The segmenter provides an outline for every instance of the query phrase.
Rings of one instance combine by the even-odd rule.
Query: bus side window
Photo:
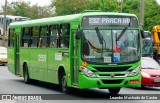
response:
[[[30,44],[31,42],[30,46],[33,47],[37,47],[38,46],[39,32],[39,27],[31,27],[31,40]]]
[[[28,41],[30,29],[29,27],[26,27],[22,29],[22,35],[21,42],[22,40],[21,45],[23,47],[28,47]]]
[[[40,47],[42,47],[42,42],[43,42],[42,38],[39,38],[38,47],[42,48]]]
[[[69,48],[69,43],[70,29],[70,24],[61,24],[60,27],[60,39],[59,37],[60,41],[60,48]]]
[[[58,46],[58,25],[50,25],[49,28],[49,32],[47,40],[50,48],[57,48]]]
[[[38,43],[39,43],[38,45],[41,44],[41,47],[47,47],[49,45],[47,44],[48,26],[42,26],[40,30],[40,38],[39,38],[39,42]],[[38,46],[38,47],[40,47]]]
[[[13,47],[14,45],[14,37],[15,29],[9,29],[9,33],[8,42],[8,47]]]

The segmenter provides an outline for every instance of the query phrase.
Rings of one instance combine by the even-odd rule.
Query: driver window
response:
[[[90,50],[89,46],[88,41],[85,36],[84,34],[82,39],[83,43],[83,51],[84,55],[89,55],[90,53],[89,54]]]

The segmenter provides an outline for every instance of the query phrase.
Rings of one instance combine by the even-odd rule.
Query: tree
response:
[[[87,9],[88,8],[89,8],[91,0],[52,0],[51,7],[55,7],[56,8],[55,11],[55,15],[62,15],[73,14],[82,12],[82,11]]]
[[[47,6],[42,7],[37,5],[38,4],[31,6],[30,10],[31,10],[33,11],[29,13],[31,14],[29,14],[32,19],[36,19],[40,18],[51,17],[52,16],[54,12],[52,11],[51,7]]]
[[[85,10],[102,10],[102,0],[52,0],[51,7],[57,8],[55,10],[55,15],[65,15],[79,13]],[[117,12],[118,10],[119,9],[117,0],[104,0],[104,7],[105,11],[113,11]]]
[[[152,26],[159,25],[160,25],[160,12],[159,14],[160,9],[160,5],[158,4],[157,4],[156,0],[148,0],[150,1],[145,1],[145,15],[144,22],[145,20],[144,26],[145,24],[145,30],[149,30],[149,31],[154,27]]]
[[[12,2],[7,4],[7,15],[12,15],[19,16],[30,17],[28,18],[35,19],[40,18],[49,17],[53,15],[53,8],[52,10],[50,6],[46,6],[42,7],[37,5],[38,4],[34,5],[30,5],[32,4],[29,2],[19,1],[21,2]],[[2,6],[3,12],[4,10],[4,6]]]

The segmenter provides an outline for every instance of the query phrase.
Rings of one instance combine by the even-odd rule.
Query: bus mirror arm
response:
[[[80,39],[82,34],[82,30],[77,30],[76,33],[76,39],[79,40]]]

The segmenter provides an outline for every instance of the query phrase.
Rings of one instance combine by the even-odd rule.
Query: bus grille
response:
[[[100,76],[111,76],[111,74],[97,74]],[[115,74],[115,76],[125,76],[127,74]]]
[[[119,72],[126,71],[132,66],[127,66],[123,67],[94,67],[92,68],[96,69],[97,72]]]
[[[151,77],[155,78],[159,78],[160,76],[160,75],[151,75]]]
[[[160,82],[157,82],[151,81],[151,84],[160,84]]]
[[[119,84],[124,80],[102,80],[103,84]]]

